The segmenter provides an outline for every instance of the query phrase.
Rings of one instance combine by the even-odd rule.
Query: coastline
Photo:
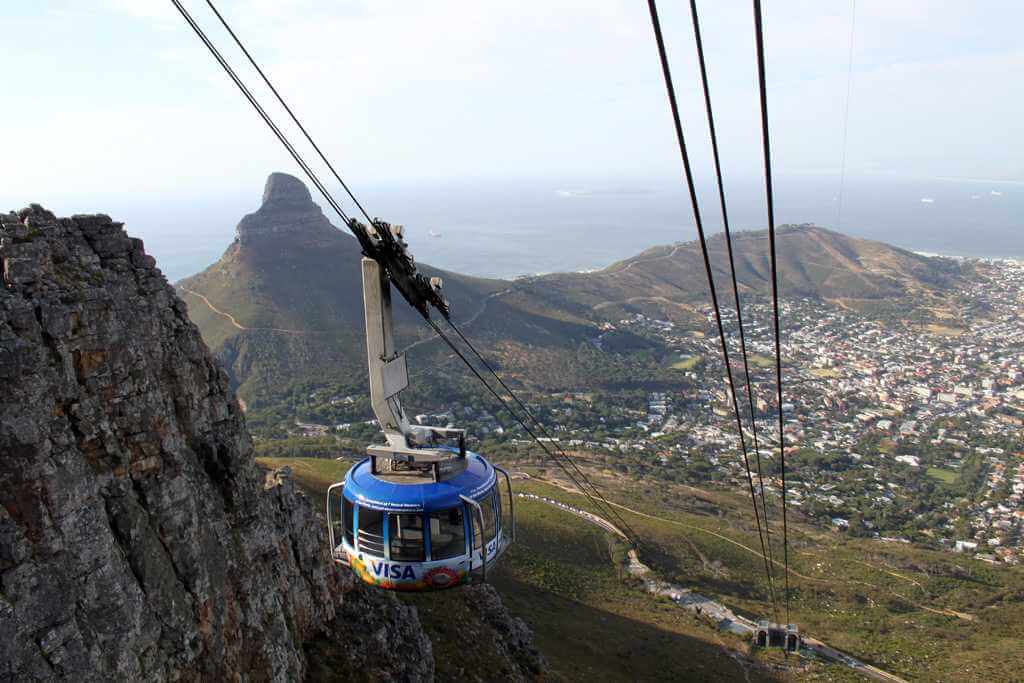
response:
[[[1024,258],[1012,257],[981,256],[930,252],[915,250],[911,250],[914,254],[930,258],[945,258],[957,260],[974,260],[1012,263],[1020,265],[1024,265]]]

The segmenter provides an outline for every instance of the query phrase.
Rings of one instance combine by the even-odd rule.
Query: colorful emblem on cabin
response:
[[[424,581],[429,585],[438,588],[444,588],[456,585],[461,582],[462,578],[456,571],[448,567],[436,567],[427,571],[424,576]]]

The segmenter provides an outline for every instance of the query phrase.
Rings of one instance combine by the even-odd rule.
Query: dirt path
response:
[[[652,515],[609,500],[608,504],[638,516],[701,532],[715,537],[742,549],[754,555],[759,558],[763,558],[762,552],[728,537],[703,527]],[[538,480],[574,494],[579,493],[575,488],[554,480],[533,476]],[[828,580],[805,576],[790,568],[790,573],[806,580],[824,582]],[[782,563],[774,561],[777,566],[784,567]]]
[[[249,327],[241,324],[230,314],[218,308],[210,302],[207,297],[192,290],[179,286],[178,288],[185,293],[198,298],[214,313],[228,319],[231,324],[237,329],[245,331],[269,331],[292,334],[323,334],[323,332],[266,327]]]
[[[675,246],[669,254],[652,258],[632,261],[623,268],[619,270],[608,273],[608,275],[615,275],[624,273],[636,265],[662,260],[670,259],[675,256],[679,250],[687,246],[685,243]]]
[[[799,573],[790,566],[789,574],[808,581],[830,584],[843,584],[856,583],[870,588],[876,591],[886,592],[903,600],[914,607],[937,614],[958,618],[967,621],[972,621],[976,619],[975,615],[961,612],[945,607],[935,608],[920,603],[890,589],[864,581],[841,581],[812,577]],[[708,534],[739,547],[760,558],[764,557],[760,551],[720,534],[705,528],[647,514],[609,500],[610,504],[637,515],[695,530]],[[883,568],[877,567],[864,562],[855,560],[857,563],[877,571],[883,572],[914,584],[923,590],[924,586],[915,580]],[[773,559],[773,564],[784,569],[785,564]]]
[[[803,640],[806,647],[829,659],[843,664],[870,678],[895,683],[907,683],[904,679],[829,646],[822,641],[803,634]],[[752,636],[757,625],[751,620],[736,615],[724,605],[699,594],[687,592],[689,599],[685,603],[674,599],[681,606],[689,604],[692,612],[695,605],[701,605],[695,610],[698,615],[712,616],[717,623],[734,622],[740,625]],[[624,534],[606,520],[589,512],[565,505],[555,500],[532,494],[519,493],[518,496],[530,498],[560,507],[566,511],[577,515],[603,528],[613,530],[625,538]],[[752,549],[707,529],[646,514],[615,503],[610,503],[631,513],[698,530],[711,534],[760,555]],[[631,572],[634,576],[643,577],[651,570],[641,562],[635,548],[628,553]],[[719,645],[740,664],[748,681],[750,677],[738,656],[725,642],[716,636]],[[567,487],[551,480],[535,477],[560,489],[573,491]],[[648,582],[648,590],[656,594],[665,594],[657,589],[657,583]],[[660,582],[666,589],[684,591],[681,587]]]
[[[633,304],[643,301],[649,301],[674,306],[688,312],[693,312],[693,307],[687,304],[670,300],[664,297],[658,296],[653,297],[631,297],[623,301],[604,301],[591,307],[595,311],[614,306],[625,304]]]
[[[503,290],[491,293],[484,298],[479,309],[472,315],[464,321],[458,324],[463,329],[477,320],[485,311],[490,301],[513,291],[512,286]],[[411,350],[423,344],[436,340],[438,336],[434,334],[423,339],[414,342],[402,350],[402,353],[406,353]]]
[[[480,307],[472,316],[461,323],[461,327],[465,327],[476,321],[485,311],[490,301],[513,291],[512,286],[503,290],[489,294],[483,300]]]
[[[861,560],[851,559],[850,561],[878,572],[884,573],[912,584],[921,590],[925,590],[924,585],[912,578],[893,571],[887,567],[875,565]],[[823,559],[829,559],[820,554],[809,551],[801,551],[802,554]]]

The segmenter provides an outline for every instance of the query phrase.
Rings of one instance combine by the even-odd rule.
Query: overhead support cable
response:
[[[232,28],[211,0],[206,0],[208,5],[223,26],[281,105],[341,186],[369,223],[373,225],[374,221],[358,200],[323,152],[310,135],[305,127],[285,101],[264,71],[255,60]]]
[[[752,505],[756,522],[770,598],[777,618],[778,611],[772,571],[770,567],[748,455],[741,414],[738,405],[728,348],[725,336],[699,204],[694,183],[677,101],[655,0],[648,0],[649,11],[657,45],[661,66],[672,115],[675,132],[684,169],[684,175],[692,206],[710,292],[731,398],[737,426]]]
[[[774,573],[774,561],[769,520],[755,413],[755,406],[748,357],[740,296],[738,286],[729,220],[716,131],[697,7],[696,0],[690,0],[691,15],[709,129],[716,179],[721,211],[735,305],[752,435],[760,497],[765,530],[765,540],[768,552],[769,565]]]
[[[774,330],[775,362],[778,416],[783,528],[784,571],[786,622],[790,623],[790,601],[787,502],[785,458],[785,442],[781,353],[777,256],[773,188],[771,164],[769,119],[768,118],[762,9],[760,0],[753,0],[760,102],[768,225],[772,290]]]
[[[374,253],[373,246],[364,243],[365,235],[352,227],[357,223],[350,219],[319,178],[295,148],[179,0],[170,0],[179,12],[242,93],[328,203],[342,219],[360,242],[365,254]],[[560,455],[571,464],[578,476],[574,475],[559,458],[559,454],[553,453],[526,424],[504,399],[494,389],[424,310],[420,310],[421,315],[438,336],[453,350],[460,359],[566,475],[597,510],[607,509],[609,516],[617,519],[632,542],[636,544],[636,534],[575,462],[559,449]],[[296,125],[370,224],[376,226],[378,222],[369,215],[294,113],[211,0],[206,0],[209,6]],[[445,315],[449,324],[535,424],[547,434],[547,430],[497,374],[456,325]],[[591,494],[593,490],[605,507]],[[590,488],[580,483],[581,478]],[[382,235],[386,240],[391,235]]]
[[[605,509],[622,525],[632,541],[636,542],[636,534],[614,506],[609,503],[601,491],[587,476],[577,464],[573,458],[557,445],[555,440],[545,426],[505,382],[496,371],[492,365],[487,361],[456,325],[449,320],[448,323],[476,357],[514,401],[535,426],[542,432],[552,446],[562,458],[570,463],[578,476],[590,486],[592,491],[604,504]]]
[[[517,422],[555,464],[559,466],[566,475],[596,509],[600,511],[602,507],[558,457],[555,453],[553,453],[512,407],[506,399],[497,392],[465,355],[444,332],[435,320],[427,319],[428,324],[432,327],[437,335],[469,369],[499,403],[504,410]],[[627,527],[623,531],[629,536],[631,543],[636,544],[636,537],[628,525],[623,524]],[[609,505],[605,502],[609,509],[615,510]]]
[[[202,29],[195,21],[179,0],[170,0],[186,21],[255,110],[300,167],[331,207],[342,219],[345,223],[349,225],[350,219],[288,139],[265,110],[259,103],[248,88],[217,49]]]
[[[851,0],[851,17],[848,58],[847,88],[844,112],[844,116],[839,185],[837,201],[836,230],[841,230],[842,224],[842,216],[844,197],[848,142],[849,117],[852,87],[853,56],[856,14],[856,0]]]

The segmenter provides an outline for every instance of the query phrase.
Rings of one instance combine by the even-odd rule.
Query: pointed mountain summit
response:
[[[313,203],[309,190],[301,180],[289,174],[274,172],[269,175],[265,185],[263,196],[263,206],[289,206],[293,205],[303,208]]]
[[[285,173],[272,173],[267,179],[259,208],[243,217],[236,227],[236,238],[215,264],[177,284],[179,293],[189,306],[189,315],[199,327],[207,344],[221,359],[246,402],[252,398],[250,381],[271,389],[305,378],[360,378],[364,372],[361,249],[355,238],[329,221],[302,181]],[[441,276],[457,319],[464,320],[491,293],[505,286],[503,282],[463,276],[418,264],[424,276]],[[395,316],[400,337],[409,344],[426,328],[396,292]]]
[[[313,202],[310,192],[303,182],[294,176],[276,172],[267,177],[261,205],[257,211],[242,218],[236,229],[236,240],[244,245],[268,239],[274,240],[279,239],[308,246],[325,246],[344,235],[330,223],[318,205]]]

